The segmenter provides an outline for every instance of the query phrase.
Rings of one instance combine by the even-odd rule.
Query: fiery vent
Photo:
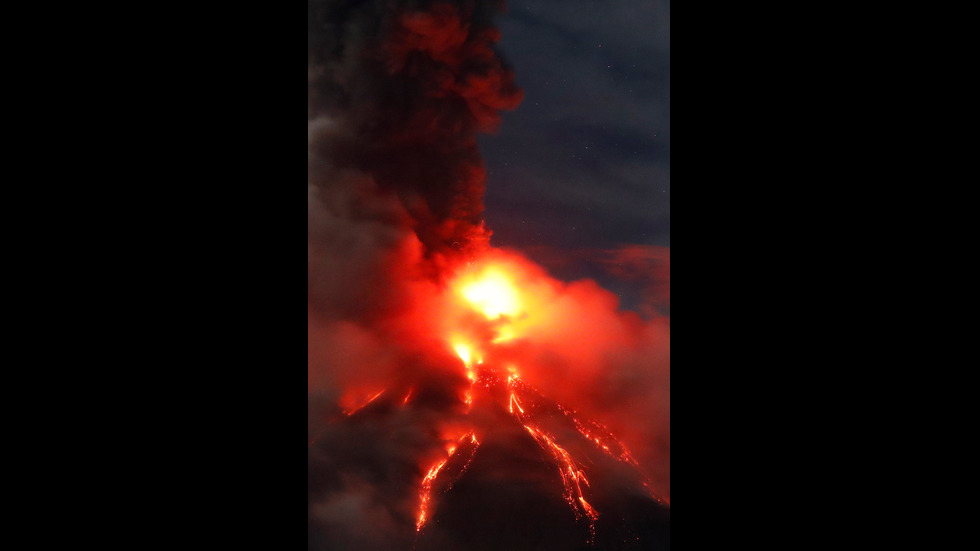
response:
[[[459,283],[460,293],[469,303],[478,309],[489,319],[495,319],[502,315],[513,316],[520,312],[520,306],[516,290],[510,278],[500,268],[487,267],[477,277],[466,277]]]

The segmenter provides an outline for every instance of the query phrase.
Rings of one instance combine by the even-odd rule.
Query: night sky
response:
[[[518,248],[565,279],[592,277],[621,294],[626,306],[636,289],[587,262],[567,264],[568,251],[580,250],[586,260],[596,250],[612,250],[625,244],[670,247],[670,1],[658,0],[533,0],[508,3],[508,11],[497,20],[502,33],[499,49],[513,66],[517,81],[526,95],[517,110],[503,113],[503,122],[497,135],[480,135],[480,145],[487,164],[486,221],[494,233],[493,245]]]

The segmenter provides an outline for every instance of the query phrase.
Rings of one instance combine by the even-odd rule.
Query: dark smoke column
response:
[[[500,2],[376,0],[308,0],[308,84],[309,432],[309,550],[314,551],[410,551],[415,545],[420,479],[429,467],[433,450],[442,450],[438,424],[459,414],[461,386],[468,384],[453,353],[424,330],[412,331],[404,320],[419,315],[415,305],[428,296],[418,291],[442,275],[444,266],[487,245],[490,233],[482,224],[485,171],[476,140],[477,132],[492,130],[499,122],[499,110],[516,108],[523,96],[493,46],[500,35],[490,21],[502,6]],[[336,405],[346,389],[360,386],[391,389],[353,419],[342,414]],[[392,395],[400,399],[411,386],[412,402],[405,409],[387,410]],[[433,320],[420,318],[411,327],[428,328]]]
[[[500,33],[492,25],[492,16],[503,8],[502,1],[308,0],[308,118],[311,122],[310,155],[334,171],[349,170],[370,175],[380,190],[395,192],[409,214],[412,228],[429,254],[451,248],[478,247],[487,243],[490,233],[482,224],[485,171],[476,140],[477,131],[492,131],[499,122],[499,110],[516,108],[523,96],[510,71],[492,47]],[[316,186],[341,185],[338,178],[311,172],[311,183]]]

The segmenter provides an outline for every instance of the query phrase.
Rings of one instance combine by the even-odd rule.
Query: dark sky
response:
[[[498,135],[481,135],[480,142],[487,165],[486,221],[494,232],[493,245],[519,248],[547,265],[547,256],[541,250],[611,249],[626,243],[670,247],[670,235],[669,0],[524,0],[508,2],[508,12],[497,20],[503,35],[498,48],[513,66],[518,84],[524,89],[525,99],[516,111],[505,113]],[[584,268],[567,267],[562,277],[597,276]]]

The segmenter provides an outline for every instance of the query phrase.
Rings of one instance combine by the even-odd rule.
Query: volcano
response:
[[[590,280],[560,282],[518,251],[493,247],[483,217],[485,173],[476,134],[491,131],[501,122],[499,111],[516,108],[524,96],[494,45],[501,35],[492,22],[502,2],[478,0],[309,0],[308,105],[308,543],[310,551],[665,549],[669,548],[669,315],[646,319],[618,307],[618,297]]]
[[[403,397],[385,390],[354,411],[333,413],[344,429],[316,436],[310,444],[311,501],[315,501],[319,490],[338,489],[345,482],[333,474],[357,471],[372,483],[400,488],[402,503],[415,503],[415,508],[397,507],[382,526],[407,525],[414,518],[416,530],[413,537],[404,529],[400,537],[376,542],[371,548],[370,539],[329,522],[310,526],[310,549],[413,549],[417,551],[456,549],[474,550],[669,549],[670,505],[654,493],[627,449],[599,423],[579,420],[575,413],[544,397],[513,375],[482,366],[475,370],[465,414],[474,428],[457,438],[442,438],[447,453],[422,474],[413,462],[378,464],[376,446],[403,445],[420,434],[400,430],[442,410],[448,397],[440,395],[439,387],[414,389]],[[344,434],[371,432],[365,448],[353,447]],[[400,483],[407,479],[422,480],[417,486]],[[334,463],[341,448],[344,452],[343,464]]]

